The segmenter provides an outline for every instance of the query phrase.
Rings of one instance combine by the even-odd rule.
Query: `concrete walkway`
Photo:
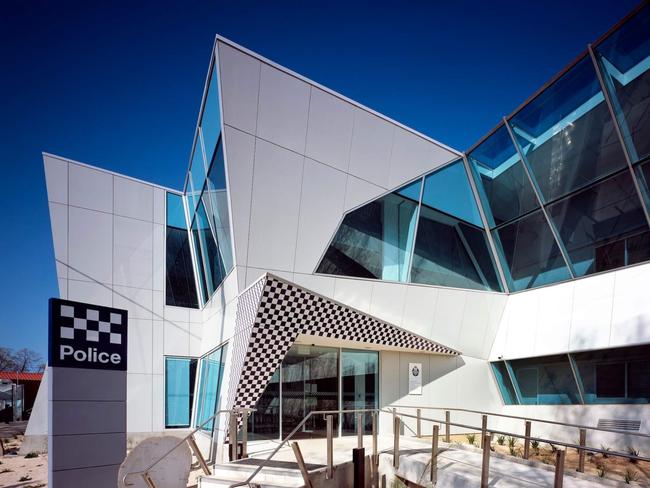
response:
[[[479,449],[466,449],[441,442],[438,460],[438,486],[475,487],[480,485],[482,453]],[[553,467],[536,464],[532,466],[507,459],[491,456],[490,461],[490,487],[506,488],[515,487],[552,487],[554,479]],[[420,481],[423,485],[427,484],[430,458],[430,440],[407,437],[400,437],[400,468],[398,474],[412,481]],[[326,443],[324,439],[305,439],[297,441],[310,471],[325,467],[326,461]],[[253,468],[266,458],[280,442],[274,441],[258,441],[249,443],[249,459],[236,463]],[[352,450],[356,445],[357,441],[356,437],[334,438],[334,465],[350,462],[352,457]],[[378,436],[378,449],[381,453],[380,474],[386,474],[389,481],[392,477],[392,436]],[[272,458],[271,468],[290,470],[297,469],[293,452],[290,446],[286,445]],[[564,488],[583,488],[603,486],[602,481],[584,476],[580,478],[567,474],[564,479]],[[364,435],[363,442],[367,455],[371,454],[372,438]]]

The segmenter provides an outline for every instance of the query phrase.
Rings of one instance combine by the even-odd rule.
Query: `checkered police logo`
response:
[[[123,310],[71,301],[55,299],[50,299],[50,333],[49,364],[55,366],[100,369],[126,370],[127,334],[127,312]]]

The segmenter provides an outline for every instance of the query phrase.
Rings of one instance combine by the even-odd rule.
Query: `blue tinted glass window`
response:
[[[546,284],[569,279],[570,275],[569,271],[546,220],[542,212],[539,210],[492,232],[502,259],[504,271],[510,290],[515,291],[527,289]]]
[[[166,202],[167,206],[167,225],[173,227],[183,229],[187,229],[187,226],[183,201],[183,197],[178,194],[167,192],[167,198]]]
[[[186,189],[186,193],[188,199],[190,218],[192,218],[195,209],[198,204],[201,192],[205,183],[206,175],[206,169],[201,146],[201,139],[199,134],[192,158],[192,163],[190,169],[190,174],[189,183]]]
[[[220,142],[207,177],[207,184],[202,198],[208,217],[211,221],[216,235],[223,262],[224,269],[228,272],[233,268],[233,255],[231,241],[231,235],[228,202],[228,196],[226,188],[225,173],[222,144]]]
[[[505,126],[501,127],[469,154],[469,162],[491,227],[498,226],[540,207],[524,168]]]
[[[165,362],[165,428],[186,427],[190,427],[193,399],[197,360],[189,358],[176,358],[166,357]]]
[[[477,289],[501,290],[491,254],[476,202],[462,161],[458,161],[426,177],[423,193],[412,264],[411,281],[417,283]]]
[[[225,270],[218,246],[211,228],[203,203],[200,201],[197,208],[195,218],[192,227],[195,249],[199,266],[203,270],[200,274],[205,288],[205,293],[204,300],[207,301],[222,282],[225,275]]]
[[[321,273],[399,281],[407,281],[415,230],[418,202],[411,197],[419,196],[420,180],[396,191],[349,213],[345,217],[317,270]]]
[[[513,131],[545,201],[552,201],[622,168],[626,165],[624,154],[618,139],[613,122],[590,57],[586,56],[566,73],[519,111],[510,121]]]
[[[625,141],[634,160],[641,159],[650,155],[650,75],[650,17],[650,8],[647,4],[635,16],[620,27],[596,48],[601,68],[610,91]]]
[[[198,390],[197,411],[195,426],[201,426],[205,421],[206,423],[201,429],[205,431],[211,431],[214,424],[213,420],[208,421],[215,413],[219,408],[219,396],[220,394],[227,349],[227,344],[200,359],[200,374]]]
[[[650,235],[646,219],[629,172],[625,170],[618,174],[555,203],[548,207],[549,215],[555,224],[577,275],[583,275],[616,268],[650,259]]]
[[[505,362],[500,362],[490,363],[503,400],[505,405],[514,405],[518,404],[515,391],[509,376]]]
[[[166,257],[166,305],[193,308],[198,308],[198,299],[196,291],[195,279],[189,240],[182,197],[179,195],[167,192],[167,199]]]
[[[428,206],[480,227],[484,226],[462,161],[457,161],[426,177],[422,201]]]
[[[203,137],[206,157],[207,161],[211,161],[217,145],[221,127],[217,70],[214,62],[210,76],[208,91],[200,125]]]
[[[512,370],[513,376],[521,404],[526,405],[546,405],[577,404],[581,403],[578,389],[567,355],[545,357],[514,360],[508,362]]]

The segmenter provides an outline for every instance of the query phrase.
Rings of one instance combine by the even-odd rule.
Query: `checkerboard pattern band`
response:
[[[416,351],[452,355],[460,354],[454,350],[353,309],[332,301],[273,276],[266,275],[239,297],[236,330],[233,345],[238,354],[232,370],[240,377],[236,380],[231,376],[232,387],[229,391],[229,404],[236,407],[253,408],[270,379],[299,334],[340,339],[401,348]],[[257,311],[253,318],[251,311],[257,302]]]

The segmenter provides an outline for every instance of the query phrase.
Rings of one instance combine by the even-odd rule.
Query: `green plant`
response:
[[[515,447],[517,443],[517,439],[515,437],[509,436],[507,439],[508,447],[512,449],[513,448]]]
[[[497,444],[503,446],[505,442],[505,436],[503,435],[499,435],[497,438]]]
[[[630,484],[631,481],[637,481],[638,479],[638,472],[630,469],[627,469],[625,473],[624,479],[627,484]]]
[[[597,473],[599,478],[604,478],[607,471],[606,466],[604,463],[598,463],[596,467]]]
[[[23,456],[27,459],[33,458],[37,458],[39,456],[37,452],[30,452]]]
[[[516,457],[521,454],[521,448],[515,445],[516,446],[509,446],[509,451],[510,455]]]
[[[554,453],[557,451],[557,447],[554,444],[550,443],[549,444],[549,445],[553,454]]]
[[[632,446],[629,446],[627,450],[628,450],[628,454],[632,456],[638,457],[640,453],[640,451]],[[630,463],[633,463],[635,464],[639,461],[636,459],[629,459]]]
[[[467,440],[470,445],[474,445],[476,437],[477,436],[473,433],[471,433],[466,435]]]

